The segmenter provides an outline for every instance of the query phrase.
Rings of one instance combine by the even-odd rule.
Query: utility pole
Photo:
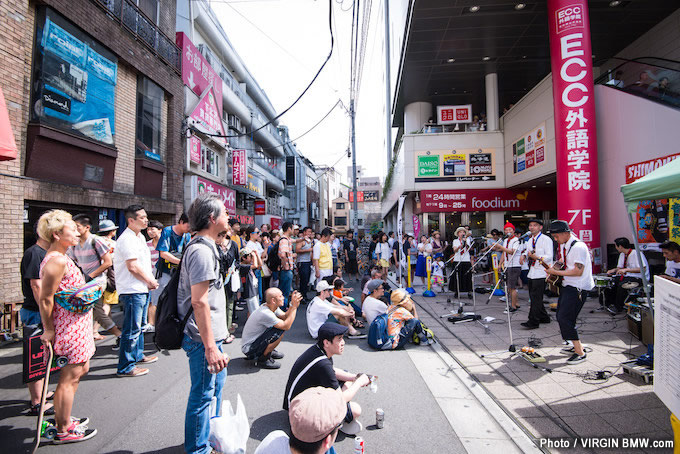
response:
[[[389,0],[384,0],[385,37],[385,72],[386,102],[385,106],[386,122],[386,151],[387,163],[386,172],[389,172],[392,161],[391,112],[391,80],[390,57],[390,34],[389,11]]]
[[[358,208],[357,185],[356,158],[355,131],[355,119],[354,100],[352,97],[350,101],[351,135],[352,170],[353,182],[353,212],[354,237],[358,242]]]

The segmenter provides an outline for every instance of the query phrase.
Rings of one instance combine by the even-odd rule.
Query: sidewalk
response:
[[[552,369],[552,373],[533,367],[531,363],[508,352],[510,342],[505,304],[493,296],[489,304],[485,304],[489,295],[476,294],[476,313],[484,318],[489,316],[496,319],[489,323],[469,322],[452,324],[440,316],[459,309],[458,301],[448,292],[429,299],[422,296],[423,286],[417,286],[413,299],[417,302],[420,319],[434,331],[443,348],[452,354],[461,367],[537,440],[546,437],[648,437],[652,439],[673,440],[673,434],[669,418],[670,413],[653,392],[652,385],[622,372],[619,363],[646,352],[646,348],[628,332],[625,315],[612,316],[607,313],[590,312],[600,306],[596,298],[589,299],[580,314],[579,329],[582,341],[593,349],[587,355],[587,361],[573,366],[566,365],[567,356],[560,351],[563,346],[554,312],[550,312],[553,322],[534,330],[525,330],[519,324],[527,320],[529,306],[527,290],[520,290],[519,295],[521,309],[510,316],[515,344],[518,350],[527,344],[529,337],[541,339],[542,346],[536,350],[548,361],[541,365]],[[615,373],[607,381],[584,381],[583,374],[588,371],[605,369]],[[463,297],[464,311],[472,311],[472,300]],[[502,352],[498,355],[481,357],[493,352]],[[606,452],[597,450],[583,450],[583,452]],[[569,453],[581,452],[570,448]]]
[[[538,451],[526,435],[437,344],[431,347],[408,346],[406,350],[379,352],[372,350],[364,340],[348,340],[343,355],[334,358],[335,366],[353,371],[378,375],[378,391],[374,395],[367,388],[360,390],[355,399],[364,409],[360,419],[365,428],[359,435],[364,439],[367,453],[480,453],[501,451],[505,454]],[[63,446],[42,445],[38,453],[183,453],[184,416],[189,386],[187,360],[183,351],[172,351],[150,366],[150,374],[137,378],[115,378],[117,352],[110,350],[114,340],[110,338],[97,344],[97,351],[91,362],[91,369],[80,385],[73,409],[73,415],[91,417],[90,426],[98,429],[98,435],[87,442]],[[305,317],[306,306],[301,306],[292,330],[288,332],[278,350],[286,354],[280,370],[260,370],[244,359],[240,351],[240,338],[225,348],[231,358],[223,398],[234,403],[239,393],[244,401],[251,428],[246,452],[252,453],[266,435],[276,429],[289,430],[286,411],[281,410],[286,379],[296,358],[314,342],[307,332]],[[35,419],[20,414],[26,407],[27,391],[21,380],[21,344],[0,350],[3,375],[0,379],[0,452],[22,453],[28,451],[34,436]],[[348,454],[354,450],[354,439],[340,434],[335,445],[339,453]],[[378,407],[385,410],[385,425],[383,429],[375,428],[375,412]],[[152,336],[146,335],[148,353],[153,353]],[[245,312],[238,311],[238,323],[242,326],[245,320]]]

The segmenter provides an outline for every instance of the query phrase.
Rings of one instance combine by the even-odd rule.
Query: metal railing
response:
[[[610,60],[622,61],[621,63],[608,71],[595,80],[595,84],[605,85],[641,97],[676,108],[680,107],[680,62],[656,57],[641,57],[633,59],[624,59],[615,57]]]
[[[179,74],[181,74],[181,51],[172,39],[165,35],[154,22],[150,19],[130,0],[90,0],[100,7],[110,16],[119,23],[139,41],[149,48],[154,54],[171,67]]]

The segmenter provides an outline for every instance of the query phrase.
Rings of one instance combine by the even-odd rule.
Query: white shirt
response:
[[[263,252],[264,254],[264,250],[260,242],[252,241],[252,240],[247,242],[246,246],[253,251],[257,253],[261,259]]]
[[[423,243],[418,243],[418,254],[426,257],[431,255],[432,253],[432,244],[430,243],[425,244]]]
[[[619,268],[640,268],[637,253],[635,249],[631,249],[626,261],[626,253],[620,253],[619,256],[617,266]],[[645,276],[648,282],[650,278],[649,270],[649,266],[646,258],[643,251],[639,252],[641,254],[645,271]],[[626,272],[624,276],[642,279],[642,275],[640,272],[636,273],[632,272]]]
[[[279,429],[268,434],[255,451],[254,454],[290,454],[291,452],[289,444],[289,436],[284,432]]]
[[[149,291],[147,284],[134,277],[127,267],[126,261],[132,259],[137,259],[137,265],[148,274],[152,276],[150,252],[145,239],[141,233],[136,234],[127,227],[119,237],[116,243],[116,252],[113,259],[115,275],[116,289],[119,294],[148,293]]]
[[[388,243],[390,247],[390,249],[393,248],[394,242],[395,242],[395,238],[388,238]]]
[[[531,251],[542,259],[548,265],[552,265],[553,259],[553,242],[549,236],[541,232],[537,235],[530,238],[525,244],[526,245],[525,256],[526,263],[529,262],[528,252]],[[535,260],[533,264],[529,269],[528,279],[543,279],[547,277],[547,274],[544,267],[539,260]]]
[[[443,277],[443,275],[444,265],[442,261],[438,260],[433,262],[432,263],[432,268],[431,272],[432,276],[436,276]]]
[[[307,308],[307,326],[310,334],[315,340],[318,336],[318,329],[327,321],[332,309],[336,306],[331,303],[316,296],[309,304]]]
[[[680,278],[680,262],[676,262],[668,260],[666,264],[665,274],[672,277]]]
[[[388,243],[378,243],[377,242],[375,250],[379,260],[380,259],[389,260],[392,255],[392,249]]]
[[[515,254],[503,252],[503,257],[506,267],[521,267],[520,260],[521,252],[516,252]],[[518,238],[514,235],[511,237],[504,240],[500,243],[507,249],[515,250],[519,249],[520,244]]]
[[[471,239],[468,237],[463,240],[465,243],[465,250],[461,256],[461,250],[459,250],[455,253],[453,261],[458,262],[462,261],[463,262],[470,262],[470,255]],[[454,250],[462,245],[462,243],[460,239],[457,238],[453,240],[452,246]]]
[[[570,270],[576,268],[576,263],[581,263],[584,267],[583,272],[581,276],[565,276],[563,281],[565,286],[571,286],[583,290],[591,290],[594,286],[594,281],[592,275],[592,263],[589,249],[586,244],[572,235],[570,239],[564,244],[560,246],[562,253],[561,257],[564,258],[566,253],[566,270]]]
[[[376,317],[387,312],[387,305],[382,301],[377,299],[367,295],[362,305],[362,311],[367,321],[369,326],[374,321]]]

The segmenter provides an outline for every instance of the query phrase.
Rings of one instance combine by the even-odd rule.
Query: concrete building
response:
[[[319,184],[313,163],[299,153],[295,144],[290,142],[287,126],[279,126],[279,132],[284,143],[284,150],[286,157],[286,188],[284,195],[289,204],[284,213],[285,218],[303,227],[310,226],[316,231],[320,228],[319,215]]]
[[[330,212],[331,227],[336,235],[343,235],[352,229],[352,221],[351,214],[352,212],[350,208],[349,200],[343,197],[338,197],[331,201]]]
[[[4,93],[19,154],[18,159],[0,163],[0,207],[6,217],[0,275],[4,290],[0,302],[22,301],[19,266],[24,249],[35,242],[34,225],[43,212],[57,207],[73,213],[88,213],[95,222],[106,217],[122,227],[126,224],[121,210],[134,202],[143,205],[151,218],[169,224],[175,221],[183,207],[182,171],[185,153],[181,143],[183,95],[180,73],[181,51],[175,44],[175,2],[171,0],[152,2],[128,2],[47,0],[38,3],[19,0],[5,0],[0,7],[0,86]]]

